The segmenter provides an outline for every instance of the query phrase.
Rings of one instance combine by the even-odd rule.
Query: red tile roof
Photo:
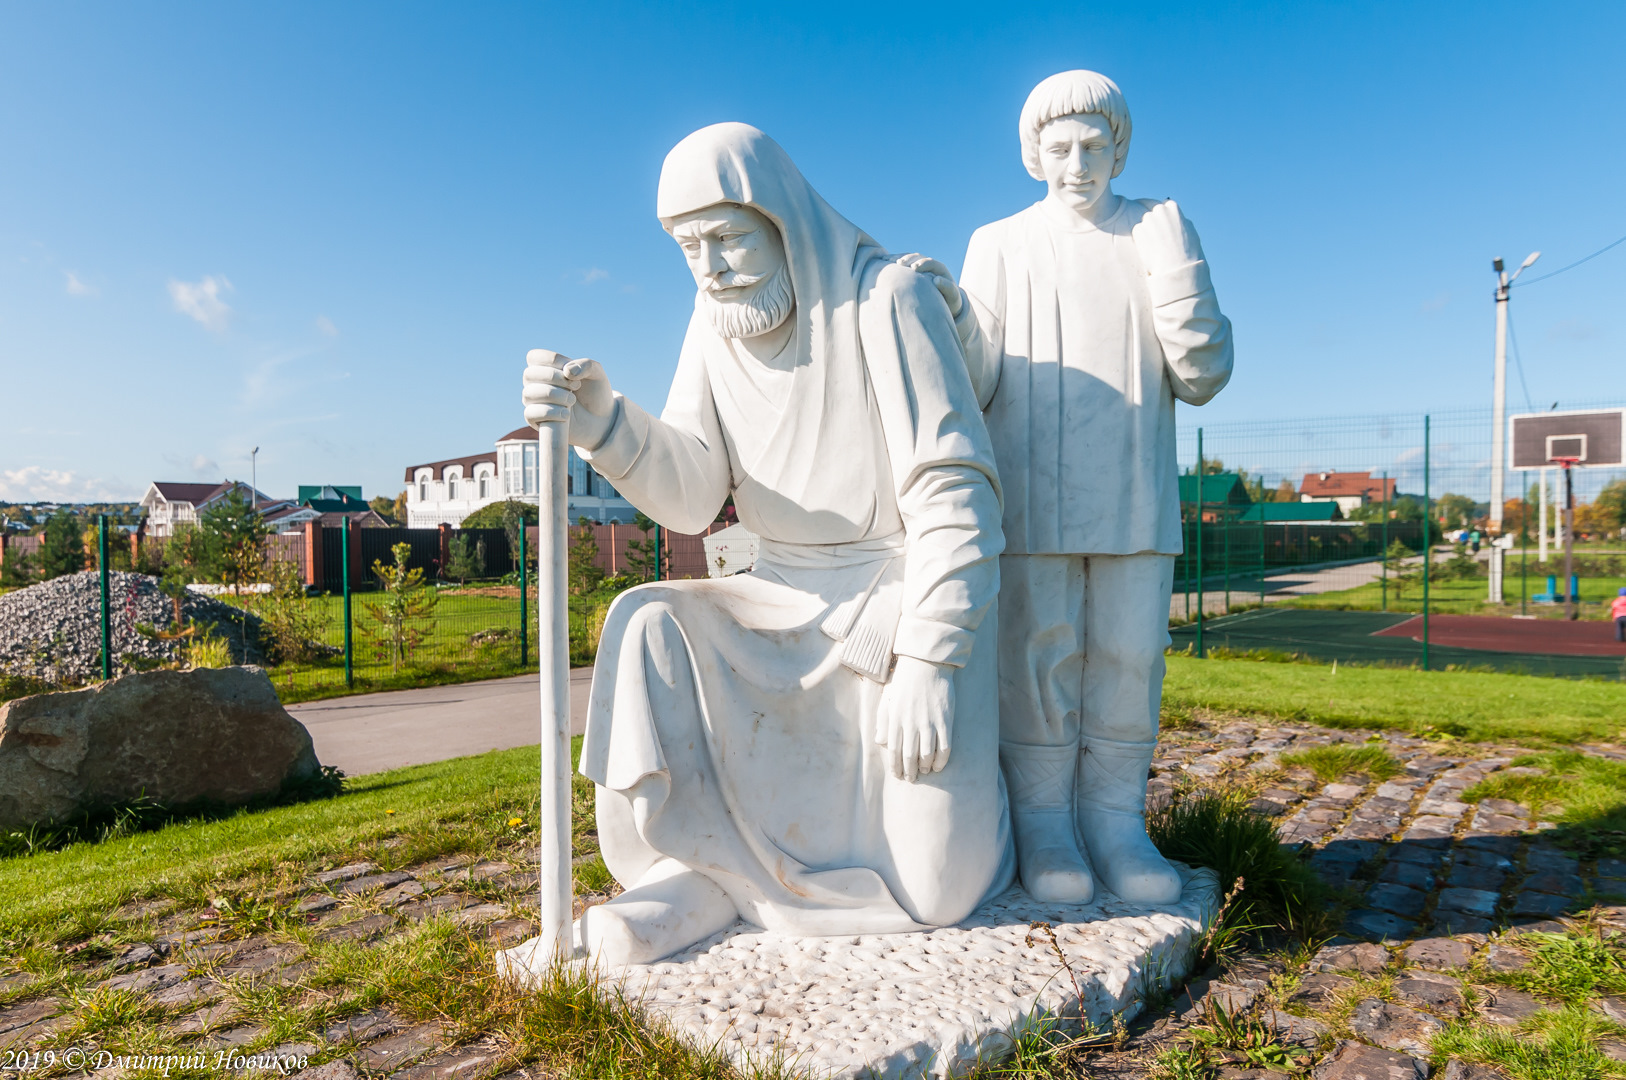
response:
[[[1383,501],[1394,497],[1395,479],[1374,478],[1370,471],[1356,472],[1326,472],[1305,474],[1300,487],[1300,494],[1321,498],[1364,496],[1370,501]]]

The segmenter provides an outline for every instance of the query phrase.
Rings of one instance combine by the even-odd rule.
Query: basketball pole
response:
[[[1548,557],[1548,468],[1544,467],[1539,470],[1539,481],[1540,485],[1539,498],[1539,525],[1538,560],[1544,567]]]
[[[1578,619],[1578,611],[1573,564],[1574,509],[1575,505],[1572,474],[1573,460],[1561,459],[1564,481],[1564,503],[1563,512],[1566,618],[1572,621]]]

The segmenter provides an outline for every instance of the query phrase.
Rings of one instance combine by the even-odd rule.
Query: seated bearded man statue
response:
[[[612,389],[599,363],[535,349],[525,373],[526,418],[536,424],[568,408],[570,441],[634,505],[671,530],[695,533],[714,521],[732,493],[741,522],[761,539],[754,570],[734,577],[650,583],[620,594],[605,617],[579,770],[597,784],[597,827],[603,859],[625,892],[583,914],[576,932],[592,956],[612,964],[653,962],[743,920],[794,937],[889,933],[957,923],[1013,880],[1014,858],[999,767],[995,635],[1001,505],[992,453],[951,311],[932,274],[895,260],[814,192],[778,144],[753,127],[726,123],[696,131],[671,150],[660,174],[657,214],[684,254],[699,291],[665,409],[658,419]]]

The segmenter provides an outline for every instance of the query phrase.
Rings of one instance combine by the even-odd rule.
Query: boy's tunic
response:
[[[987,346],[1002,353],[997,391],[985,412],[1003,489],[1006,554],[1179,554],[1182,546],[1173,401],[1204,404],[1226,384],[1233,366],[1230,323],[1219,311],[1203,260],[1150,278],[1137,249],[1133,231],[1154,201],[1121,199],[1118,211],[1097,228],[1042,202],[977,230],[970,241],[961,284],[979,306],[994,315],[982,325]]]

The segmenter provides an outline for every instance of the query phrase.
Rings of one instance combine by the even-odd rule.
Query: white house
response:
[[[432,528],[441,524],[458,525],[471,514],[485,506],[508,499],[531,501],[538,496],[538,442],[535,430],[526,425],[498,439],[493,452],[410,466],[405,470],[408,528]],[[573,522],[580,516],[599,523],[632,523],[636,510],[571,449],[569,457],[569,515]]]
[[[219,483],[152,482],[140,503],[145,514],[146,534],[152,536],[170,536],[176,525],[197,522],[199,514],[208,507],[237,491],[244,500],[255,504],[266,516],[295,505],[286,500],[275,500],[238,481],[227,481]]]

